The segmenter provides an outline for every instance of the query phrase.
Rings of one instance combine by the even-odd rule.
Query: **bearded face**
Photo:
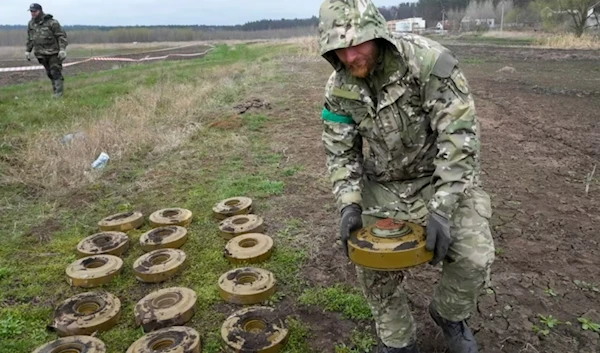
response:
[[[377,43],[373,40],[355,46],[336,50],[335,52],[339,59],[355,78],[365,78],[372,72],[376,65],[379,54],[379,49]]]

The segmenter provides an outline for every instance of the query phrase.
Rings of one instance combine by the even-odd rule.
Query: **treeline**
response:
[[[117,28],[109,30],[99,29],[92,30],[88,29],[84,30],[67,30],[68,39],[70,44],[97,43],[121,43],[144,42],[173,42],[196,41],[237,40],[271,39],[288,38],[311,35],[316,35],[316,27],[303,27],[284,29],[262,30],[252,31],[230,30],[196,30],[188,28],[140,28],[130,27],[128,28]],[[17,46],[24,45],[26,40],[26,30],[0,30],[0,46]]]
[[[225,26],[211,26],[199,25],[185,26],[179,25],[157,26],[130,26],[126,27],[74,25],[64,26],[70,43],[119,43],[142,42],[185,41],[220,40],[242,40],[284,38],[316,34],[316,27],[318,23],[318,18],[314,16],[306,19],[263,20],[250,22],[241,25]],[[24,45],[26,38],[26,25],[11,26],[7,25],[0,25],[0,46],[13,46]]]
[[[141,29],[183,29],[195,31],[259,31],[283,29],[289,29],[301,27],[316,27],[318,24],[318,18],[315,16],[305,19],[290,19],[272,20],[272,19],[248,22],[241,25],[215,26],[199,25],[170,25],[148,26],[100,26],[78,25],[64,25],[65,30],[76,31],[88,30],[99,31],[109,31],[126,28]],[[27,25],[0,25],[0,30],[26,30]]]

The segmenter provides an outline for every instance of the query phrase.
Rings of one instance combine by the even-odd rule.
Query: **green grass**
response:
[[[268,121],[268,117],[264,115],[258,114],[248,114],[250,115],[245,115],[244,114],[243,119],[247,125],[249,130],[253,131],[257,131],[263,128],[267,122]]]
[[[223,198],[244,195],[254,198],[258,210],[269,210],[272,197],[285,195],[285,177],[292,176],[303,167],[297,166],[282,171],[278,167],[284,156],[270,150],[270,140],[266,130],[271,118],[259,114],[243,117],[245,124],[236,132],[200,129],[176,150],[162,155],[143,149],[118,163],[110,164],[97,180],[74,190],[64,190],[59,194],[18,183],[0,183],[0,279],[0,353],[26,353],[59,336],[44,329],[51,322],[54,308],[69,297],[87,290],[68,287],[64,269],[75,260],[74,246],[83,238],[97,232],[96,222],[107,215],[127,210],[142,210],[147,214],[160,208],[178,206],[194,211],[194,220],[189,228],[190,238],[182,249],[188,254],[189,266],[182,274],[161,284],[143,284],[136,281],[132,270],[133,262],[143,253],[137,244],[142,233],[150,229],[149,224],[129,233],[133,247],[123,256],[124,266],[122,274],[112,282],[94,290],[105,290],[119,297],[122,303],[122,318],[114,329],[96,336],[107,344],[109,353],[123,353],[143,333],[134,323],[134,306],[143,296],[161,288],[184,286],[195,290],[198,296],[197,312],[189,326],[201,331],[204,341],[204,353],[221,352],[220,325],[227,316],[216,309],[221,303],[217,288],[217,278],[233,267],[223,257],[224,240],[219,236],[218,223],[212,217],[212,206]],[[3,132],[0,147],[5,156],[17,155],[29,135],[39,130],[95,117],[109,109],[140,86],[161,85],[164,81],[198,84],[216,69],[263,58],[264,65],[274,65],[270,58],[286,49],[279,47],[239,45],[235,47],[220,46],[204,59],[131,66],[117,70],[79,75],[68,78],[68,97],[60,101],[49,100],[45,81],[0,88],[0,128]],[[291,219],[280,233],[274,235],[277,246],[271,259],[259,266],[272,271],[279,282],[278,293],[266,304],[276,307],[283,298],[295,300],[307,287],[300,273],[307,254],[295,246],[290,233],[302,228],[302,222]],[[291,336],[285,353],[308,353],[309,328],[298,319],[290,318],[289,325]],[[232,77],[232,84],[219,90],[215,101],[225,110],[248,97],[249,87],[236,84],[237,77]],[[349,305],[349,317],[363,317],[354,299],[341,303]],[[14,166],[1,159],[0,169]],[[242,70],[238,75],[250,74]]]
[[[343,317],[355,320],[367,320],[371,318],[371,312],[364,297],[356,290],[343,285],[337,285],[327,288],[307,289],[299,299],[299,303],[306,305],[316,305],[322,307],[324,310],[341,313]]]
[[[352,332],[349,345],[344,343],[338,344],[335,348],[335,353],[369,353],[372,349],[377,343],[376,339],[371,332],[371,328],[367,326],[361,329],[356,329]]]
[[[238,45],[233,48],[226,45],[218,45],[206,58],[186,61],[170,61],[128,66],[120,69],[81,74],[65,78],[66,99],[58,101],[52,99],[47,80],[3,87],[0,90],[0,130],[7,135],[34,131],[45,126],[67,123],[82,116],[92,116],[97,112],[111,106],[116,98],[127,95],[140,87],[154,85],[167,77],[172,82],[202,82],[194,78],[193,72],[201,73],[211,68],[226,66],[241,62],[252,62],[260,57],[276,55],[281,48],[269,46],[258,46]],[[238,90],[237,92],[225,91],[230,96],[220,97],[230,104],[242,93]]]

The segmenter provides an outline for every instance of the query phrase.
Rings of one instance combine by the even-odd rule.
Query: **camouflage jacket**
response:
[[[28,27],[28,33],[26,47],[26,51],[29,52],[33,51],[36,56],[51,55],[57,54],[60,50],[65,50],[68,44],[67,40],[67,36],[65,32],[58,21],[54,19],[52,15],[48,14],[41,14],[38,18],[30,20]]]
[[[478,184],[480,165],[480,132],[473,101],[465,78],[454,57],[448,50],[437,43],[416,35],[393,35],[388,32],[385,20],[370,0],[326,0],[321,8],[320,35],[321,54],[333,65],[335,70],[327,83],[323,113],[323,138],[333,189],[340,209],[352,203],[361,204],[362,178],[381,183],[395,182],[403,185],[395,188],[399,199],[410,199],[420,194],[425,187],[432,186],[433,191],[427,205],[428,211],[450,218],[461,197],[469,188]],[[344,67],[332,50],[359,44],[376,38],[383,44],[378,65],[372,74],[364,79],[354,78]]]

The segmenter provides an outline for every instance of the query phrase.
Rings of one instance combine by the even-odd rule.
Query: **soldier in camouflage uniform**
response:
[[[67,55],[66,50],[68,43],[66,34],[58,21],[54,19],[52,15],[44,13],[41,5],[35,3],[30,5],[31,19],[28,25],[27,40],[25,57],[30,62],[32,55],[32,50],[39,63],[43,65],[47,74],[51,81],[53,86],[54,97],[59,98],[63,96],[64,88],[64,79],[62,75],[62,63],[65,59]]]
[[[475,307],[477,298],[489,278],[489,271],[494,259],[494,246],[489,227],[491,208],[489,196],[480,188],[480,129],[469,87],[456,59],[446,48],[421,36],[392,34],[388,31],[385,20],[371,0],[325,0],[321,6],[319,29],[321,55],[332,64],[334,71],[326,86],[323,114],[323,138],[333,189],[341,215],[341,238],[347,250],[347,241],[351,232],[374,223],[380,218],[391,218],[419,223],[427,227],[427,249],[434,252],[433,265],[443,261],[443,272],[430,307],[430,315],[442,329],[451,353],[476,353],[478,349],[472,333],[465,322]],[[403,288],[404,272],[380,272],[358,267],[358,278],[372,311],[382,344],[378,352],[417,353],[415,326]]]

